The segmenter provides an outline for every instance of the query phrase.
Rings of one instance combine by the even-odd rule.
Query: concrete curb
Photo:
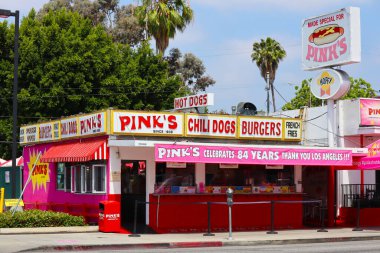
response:
[[[219,241],[211,241],[207,242],[183,242],[161,243],[149,243],[127,244],[93,245],[73,245],[51,246],[42,246],[35,248],[27,249],[18,252],[28,252],[51,251],[76,251],[95,250],[93,249],[102,250],[115,250],[148,249],[157,249],[162,248],[160,249],[171,248],[186,248],[209,247],[219,247],[223,246],[223,242]]]
[[[250,246],[269,245],[267,244],[275,245],[296,244],[313,243],[334,242],[355,241],[376,240],[380,240],[380,236],[363,236],[361,237],[344,237],[322,238],[300,239],[269,240],[253,241],[208,241],[182,242],[160,243],[149,243],[127,244],[93,245],[73,245],[51,246],[42,246],[25,250],[19,251],[20,252],[53,251],[74,251],[95,250],[93,249],[102,250],[122,250],[145,249],[154,249],[177,248],[186,248],[209,247],[238,246]]]
[[[356,241],[376,240],[380,240],[380,236],[362,236],[360,237],[341,237],[321,238],[317,238],[295,239],[270,240],[252,241],[231,241],[223,242],[223,246],[250,246],[269,245],[267,244],[276,245],[294,244],[315,243],[335,242]]]
[[[81,233],[98,232],[98,226],[76,226],[72,227],[49,227],[27,228],[0,228],[0,233],[1,235],[20,234],[38,234],[59,233]]]

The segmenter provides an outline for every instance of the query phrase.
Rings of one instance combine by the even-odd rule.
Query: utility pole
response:
[[[267,107],[267,115],[266,113],[267,117],[269,115],[270,107],[270,102],[269,98],[270,98],[269,94],[270,86],[269,80],[270,74],[268,71],[266,74],[266,81],[267,83],[265,89],[267,92],[267,101],[266,99]]]
[[[17,108],[18,78],[18,68],[19,54],[18,50],[19,36],[19,11],[12,12],[9,10],[0,9],[0,17],[7,18],[11,16],[15,16],[15,24],[14,47],[14,72],[13,95],[12,99],[13,103],[13,121],[12,144],[12,170],[11,174],[12,194],[12,198],[16,198],[16,189],[17,185],[16,176],[17,175],[16,170],[16,166],[17,144]]]

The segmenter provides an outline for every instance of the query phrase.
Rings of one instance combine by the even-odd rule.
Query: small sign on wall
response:
[[[111,179],[110,181],[116,182],[120,182],[121,180],[121,172],[119,171],[112,171],[111,175]]]
[[[167,162],[166,165],[167,168],[186,168],[187,164],[184,162]]]
[[[234,164],[220,163],[219,166],[220,169],[238,169],[239,167],[239,165],[238,164]]]
[[[285,167],[282,165],[266,165],[266,167],[264,168],[269,169],[282,169]]]

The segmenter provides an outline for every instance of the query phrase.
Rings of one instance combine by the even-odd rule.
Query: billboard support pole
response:
[[[330,99],[328,99],[327,102],[327,116],[328,134],[328,141],[329,147],[333,147],[335,146],[334,141],[335,129],[334,110],[334,100]]]

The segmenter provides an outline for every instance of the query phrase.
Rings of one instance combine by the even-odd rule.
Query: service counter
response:
[[[160,194],[150,194],[149,225],[152,229],[159,233],[198,232],[207,231],[208,225],[208,207],[207,202],[210,202],[210,211],[211,231],[216,232],[228,231],[228,207],[226,203],[226,194],[222,193],[197,193],[175,194],[166,193]],[[303,193],[242,193],[233,195],[234,204],[232,207],[232,223],[233,231],[270,230],[271,224],[271,203],[266,203],[274,200],[274,223],[275,229],[295,229],[302,228],[303,224],[303,207],[302,203],[293,203],[290,201],[302,201],[303,197]],[[264,202],[262,203],[248,203],[250,202]],[[275,201],[285,201],[284,203]]]

